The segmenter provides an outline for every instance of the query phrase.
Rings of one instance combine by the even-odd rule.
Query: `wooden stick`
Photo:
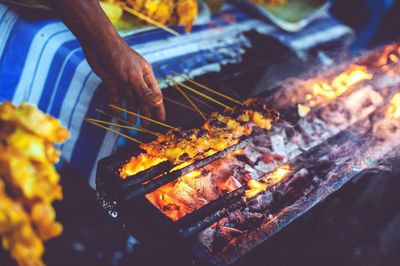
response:
[[[166,31],[176,36],[179,36],[179,33],[167,26],[163,25],[163,24],[158,22],[147,16],[146,16],[139,12],[125,5],[122,5],[123,10],[124,10],[129,13],[153,25],[154,26]]]
[[[216,106],[213,106],[202,100],[201,99],[200,97],[190,94],[188,94],[189,97],[194,100],[213,110],[218,110],[214,107]]]
[[[139,131],[146,132],[155,136],[159,136],[163,135],[159,133],[136,125],[120,118],[114,116],[102,110],[96,108],[95,110],[100,113],[118,121],[126,124],[130,126],[134,129]]]
[[[193,108],[189,106],[184,104],[172,99],[165,96],[164,95],[164,100],[168,101],[169,102],[173,103],[186,109],[196,112],[197,111]],[[203,115],[207,117],[208,117],[208,114],[207,114],[203,112],[202,113]]]
[[[173,71],[171,72],[179,76],[187,81],[204,89],[210,92],[220,96],[235,103],[240,105],[244,105],[243,103],[231,97],[216,90],[210,88],[191,79],[186,76],[175,71]]]
[[[144,143],[134,138],[117,131],[102,125],[95,122],[91,121],[87,119],[86,120],[87,122],[99,127],[116,134],[125,138],[139,144],[143,144]]]
[[[180,88],[179,89],[179,85],[176,85],[175,87],[184,97],[193,107],[200,115],[206,122],[207,118],[203,115],[201,111],[193,102],[184,91]]]
[[[219,105],[229,110],[233,110],[231,107],[222,103],[217,100],[214,99],[207,95],[192,88],[182,83],[177,81],[171,77],[167,77],[168,79],[172,81],[176,84],[178,84],[182,87],[187,89],[192,92],[202,97]]]
[[[170,129],[174,129],[175,128],[171,126],[156,120],[140,115],[134,112],[130,111],[127,110],[111,104],[109,104],[110,107],[117,110],[133,115],[143,119],[157,124],[165,127]]]
[[[134,130],[151,134],[155,136],[160,136],[160,134],[156,134],[158,135],[149,132],[145,129],[137,127],[131,126],[127,126],[114,123],[100,120],[96,119],[89,118],[86,120],[93,122],[107,125],[112,126],[118,127],[126,129],[130,129]]]

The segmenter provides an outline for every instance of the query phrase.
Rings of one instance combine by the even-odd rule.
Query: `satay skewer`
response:
[[[159,121],[153,119],[145,116],[143,116],[134,112],[130,111],[127,110],[117,106],[110,104],[109,105],[110,107],[117,110],[133,115],[140,118],[154,123],[160,125],[169,129],[173,129],[176,127],[171,126]]]
[[[142,144],[144,143],[132,137],[117,131],[107,127],[95,122],[91,121],[87,119],[86,118],[86,122],[87,122],[99,127],[116,134],[127,139],[128,140],[132,141],[138,144]]]
[[[175,87],[184,97],[193,107],[199,114],[204,120],[205,122],[207,119],[203,114],[201,111],[188,96],[179,86],[180,85],[176,85]]]
[[[174,84],[177,84],[186,89],[204,98],[221,106],[229,110],[233,110],[233,108],[203,93],[182,83],[177,81],[174,78],[170,77],[166,77],[170,80],[174,82]]]
[[[145,128],[140,126],[138,126],[125,120],[114,116],[102,110],[96,108],[95,110],[99,113],[100,113],[110,118],[115,119],[118,121],[123,123],[127,125],[132,127],[132,129],[139,131],[145,132],[151,134],[155,136],[159,136],[163,135],[159,133]],[[100,119],[99,121],[101,121]]]
[[[209,108],[215,111],[218,109],[214,108],[216,107],[211,105],[210,104],[203,100],[198,96],[191,94],[187,94],[189,97],[195,101],[196,101]]]
[[[193,80],[186,76],[175,71],[172,71],[172,73],[184,79],[190,83],[191,83],[200,87],[210,92],[222,97],[235,103],[240,105],[244,105],[243,103],[229,96],[218,91],[210,88]]]
[[[170,33],[176,36],[179,36],[179,33],[176,31],[167,26],[162,24],[143,14],[125,5],[121,5],[122,9],[131,14],[145,21],[154,26]]]
[[[172,103],[182,107],[189,110],[196,112],[197,111],[193,108],[189,106],[178,101],[172,99],[168,97],[164,96],[164,100]],[[203,115],[207,117],[209,115],[203,112],[202,113]]]
[[[101,120],[89,118],[87,118],[87,121],[103,124],[111,126],[119,127],[125,129],[134,130],[146,133],[151,134],[155,136],[159,136],[162,134],[155,134],[151,132],[150,132],[146,129],[138,127],[125,125],[122,125],[114,123]]]

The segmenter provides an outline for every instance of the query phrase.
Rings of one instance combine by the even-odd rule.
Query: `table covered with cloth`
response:
[[[107,101],[104,90],[100,89],[101,80],[93,72],[86,61],[78,41],[61,21],[49,17],[28,18],[7,5],[0,4],[0,102],[11,101],[16,104],[26,102],[36,105],[42,110],[60,119],[63,125],[71,131],[71,138],[61,147],[63,159],[82,175],[90,179],[90,184],[94,186],[95,167],[98,160],[112,153],[116,146],[117,136],[84,122],[85,117],[95,117],[96,108],[105,109]],[[249,48],[250,43],[243,33],[252,30],[274,37],[297,53],[305,53],[316,46],[326,44],[343,36],[351,34],[351,30],[328,15],[323,16],[298,33],[288,33],[278,29],[264,20],[259,20],[231,5],[225,4],[221,11],[211,16],[209,20],[196,24],[190,34],[184,34],[180,27],[173,28],[183,33],[179,36],[174,36],[159,29],[150,29],[146,31],[134,31],[121,33],[130,46],[146,58],[152,65],[156,76],[162,87],[166,87],[165,79],[173,70],[193,77],[213,71],[218,71],[225,64],[239,62],[245,48]]]

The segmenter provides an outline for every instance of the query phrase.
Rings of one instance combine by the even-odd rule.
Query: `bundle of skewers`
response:
[[[224,150],[238,143],[245,138],[251,135],[255,131],[262,130],[267,131],[271,129],[272,123],[279,119],[279,114],[271,110],[262,102],[256,99],[252,99],[242,102],[196,82],[183,75],[175,73],[187,81],[186,83],[182,83],[170,78],[175,84],[175,88],[184,96],[189,105],[174,101],[173,99],[165,98],[166,101],[169,101],[187,109],[195,111],[203,118],[204,124],[199,128],[185,130],[171,126],[114,105],[109,105],[113,109],[133,115],[160,125],[168,129],[166,133],[162,134],[133,125],[127,126],[125,120],[117,119],[124,124],[112,123],[95,119],[87,119],[88,122],[113,132],[122,136],[139,144],[142,153],[134,157],[120,169],[120,175],[123,179],[149,169],[163,162],[167,162],[176,167],[172,170],[178,169],[194,160],[202,159]],[[192,98],[194,93],[195,94],[223,107],[224,111],[219,113],[215,112],[208,114],[201,111]],[[155,136],[155,140],[148,143],[143,143],[137,139],[133,138],[106,126],[113,126],[118,128],[140,130]],[[232,107],[191,86],[187,85],[187,83],[192,84],[233,103],[236,106]],[[103,111],[97,110],[103,114],[107,113]]]
[[[32,106],[26,104],[16,107],[9,103],[0,104],[0,237],[3,248],[9,252],[19,265],[23,266],[28,265],[37,266],[44,265],[41,258],[44,252],[44,246],[43,242],[60,235],[62,231],[62,225],[55,221],[55,212],[52,206],[53,201],[62,199],[62,189],[59,183],[59,177],[53,165],[59,160],[60,152],[54,147],[53,143],[63,143],[69,136],[68,131],[54,118],[44,114]]]

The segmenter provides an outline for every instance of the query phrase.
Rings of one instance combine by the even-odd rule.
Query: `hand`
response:
[[[142,115],[164,121],[165,119],[165,112],[162,94],[155,77],[151,66],[143,57],[129,47],[123,39],[119,37],[111,37],[107,42],[100,45],[94,46],[90,44],[82,45],[87,59],[95,73],[103,80],[105,89],[107,89],[110,104],[120,106],[125,99],[126,109],[136,112],[138,106]],[[149,126],[149,121],[143,121],[144,126]],[[130,116],[130,121],[134,121],[132,116]]]
[[[48,0],[48,2],[59,15],[79,40],[88,61],[93,70],[103,81],[109,95],[110,103],[120,106],[124,99],[127,109],[137,112],[137,105],[140,109],[141,115],[154,118],[158,120],[165,120],[165,112],[162,94],[154,75],[151,65],[141,56],[129,47],[127,43],[122,39],[100,7],[98,0]],[[148,121],[143,121],[144,126],[149,126]],[[132,122],[134,118],[130,116]]]

